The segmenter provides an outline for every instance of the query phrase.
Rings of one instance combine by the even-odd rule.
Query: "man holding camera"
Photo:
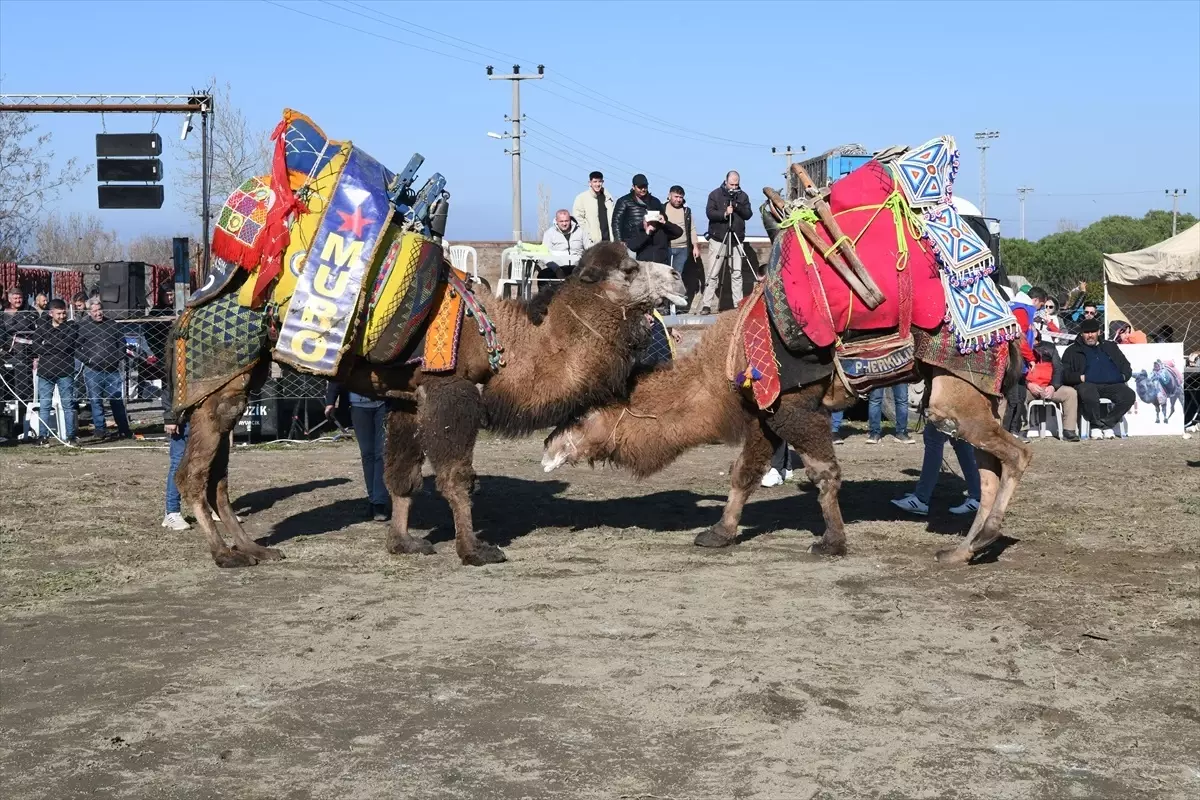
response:
[[[745,238],[745,224],[753,214],[748,197],[740,188],[740,175],[735,171],[729,171],[721,186],[711,192],[707,200],[706,211],[709,222],[706,279],[701,314],[710,314],[719,307],[719,290],[722,271],[727,258],[730,265],[731,296],[735,307],[743,295],[742,270],[742,244]]]

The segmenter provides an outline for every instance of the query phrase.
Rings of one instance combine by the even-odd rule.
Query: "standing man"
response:
[[[706,206],[706,213],[709,223],[708,265],[701,314],[710,314],[720,306],[718,294],[723,264],[728,254],[730,265],[730,280],[731,296],[736,307],[743,295],[741,246],[745,238],[745,223],[753,215],[748,196],[740,190],[740,175],[735,171],[729,171],[722,185],[710,193]]]
[[[690,254],[699,263],[701,256],[698,234],[690,207],[686,206],[684,189],[678,185],[670,187],[665,214],[667,221],[680,228],[683,233],[670,242],[670,266],[682,277]]]
[[[626,245],[635,255],[636,260],[664,264],[670,263],[670,242],[682,235],[682,229],[667,220],[661,210],[647,210],[644,215],[641,229],[626,241]]]
[[[94,435],[98,437],[105,435],[106,428],[103,401],[109,399],[118,431],[117,436],[123,439],[133,438],[122,396],[120,368],[126,346],[124,333],[116,321],[105,317],[100,299],[96,296],[89,301],[88,318],[78,325],[78,352],[83,365],[84,377],[91,407]]]
[[[599,171],[592,171],[589,176],[589,189],[576,196],[573,206],[573,216],[588,234],[592,242],[613,241],[612,228],[612,219],[614,208],[614,200],[604,187],[604,175]]]
[[[566,209],[560,209],[556,212],[554,224],[545,231],[542,244],[550,251],[550,260],[546,263],[546,267],[538,273],[538,279],[564,279],[570,275],[581,259],[583,252],[593,244],[588,234]]]
[[[640,238],[645,230],[644,223],[647,211],[663,211],[663,204],[649,192],[647,177],[640,173],[633,176],[631,191],[617,200],[613,212],[613,239],[627,244],[636,237]]]
[[[38,328],[37,315],[24,309],[24,295],[19,286],[15,285],[8,289],[6,296],[9,304],[0,317],[0,350],[11,360],[13,371],[4,376],[14,393],[18,395],[17,414],[22,423],[20,429],[26,443],[33,442],[31,423],[33,388],[32,369],[34,336]]]
[[[34,353],[37,372],[39,403],[39,418],[46,431],[41,438],[42,444],[50,444],[49,423],[54,391],[58,390],[64,419],[65,441],[70,445],[76,445],[74,381],[75,359],[77,340],[77,325],[67,321],[66,305],[60,298],[49,302],[47,323],[41,325],[35,333]]]
[[[82,291],[76,293],[73,297],[71,302],[70,317],[71,320],[77,322],[81,321],[87,317],[87,295]]]
[[[39,292],[35,294],[33,310],[37,313],[39,319],[39,323],[44,323],[47,319],[47,314],[49,306],[49,296],[44,292]]]
[[[1101,322],[1097,317],[1083,319],[1080,336],[1064,352],[1061,360],[1064,385],[1076,387],[1081,415],[1096,429],[1091,438],[1111,439],[1115,437],[1113,430],[1135,402],[1136,394],[1127,384],[1132,376],[1131,366],[1115,342],[1104,340],[1100,337]],[[1106,411],[1100,400],[1109,399],[1112,404]]]
[[[360,451],[360,456],[369,502],[368,514],[373,521],[388,521],[391,517],[391,499],[385,484],[384,445],[387,413],[388,409],[385,401],[349,392],[352,425]],[[325,415],[330,418],[334,414],[341,394],[345,391],[340,383],[328,381],[325,395]]]

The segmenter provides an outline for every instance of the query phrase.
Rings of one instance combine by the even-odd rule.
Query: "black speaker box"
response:
[[[142,262],[106,262],[98,265],[99,277],[97,289],[105,309],[142,311],[147,307],[146,288],[146,264]]]

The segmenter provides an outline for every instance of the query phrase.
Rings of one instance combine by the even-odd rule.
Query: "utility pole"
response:
[[[980,205],[981,212],[986,218],[987,204],[986,173],[986,152],[989,146],[988,141],[998,138],[1000,132],[989,130],[988,131],[976,132],[974,135],[978,143],[977,147],[980,151],[981,155],[980,168]]]
[[[802,145],[799,151],[793,151],[789,144],[785,150],[781,152],[774,147],[771,150],[773,156],[781,156],[785,158],[785,171],[783,174],[785,178],[785,192],[789,200],[792,199],[790,189],[793,179],[790,168],[792,164],[793,156],[799,155],[804,153],[806,148]]]
[[[520,75],[520,65],[514,64],[512,73],[507,75],[494,75],[492,66],[485,67],[490,80],[507,80],[512,82],[512,131],[511,135],[512,145],[512,221],[514,242],[520,241],[522,236],[520,137],[521,114],[520,107],[520,82],[524,80],[540,79],[544,77],[544,65],[538,64],[536,75]]]
[[[1018,193],[1020,213],[1020,238],[1024,240],[1026,238],[1025,227],[1025,204],[1026,194],[1035,191],[1032,187],[1023,186],[1018,188]]]
[[[1171,196],[1173,201],[1173,208],[1172,213],[1173,217],[1172,226],[1172,236],[1177,235],[1178,200],[1181,195],[1186,195],[1186,189],[1181,190],[1176,189],[1174,190],[1165,190],[1166,194]]]

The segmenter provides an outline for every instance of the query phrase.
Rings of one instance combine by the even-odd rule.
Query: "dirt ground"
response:
[[[1200,444],[1173,438],[1082,443],[1035,442],[1036,457],[1007,520],[1013,542],[994,563],[943,569],[931,557],[966,525],[944,510],[962,496],[963,481],[944,472],[929,519],[907,518],[888,504],[916,481],[922,445],[867,445],[859,434],[839,449],[847,479],[842,496],[851,552],[844,560],[814,560],[803,552],[820,520],[815,494],[805,480],[758,493],[746,511],[743,543],[718,553],[692,547],[692,536],[718,516],[733,450],[703,447],[643,484],[614,470],[540,472],[540,440],[480,442],[477,523],[484,537],[506,548],[508,564],[466,569],[454,557],[448,509],[428,481],[414,520],[438,544],[436,557],[392,557],[382,550],[383,524],[361,521],[365,503],[355,445],[274,446],[236,452],[231,484],[250,531],[285,549],[287,561],[241,570],[216,570],[198,532],[170,533],[160,527],[166,451],[100,452],[20,449],[0,452],[0,553],[2,560],[0,764],[6,798],[859,798],[1179,798],[1200,796]]]

